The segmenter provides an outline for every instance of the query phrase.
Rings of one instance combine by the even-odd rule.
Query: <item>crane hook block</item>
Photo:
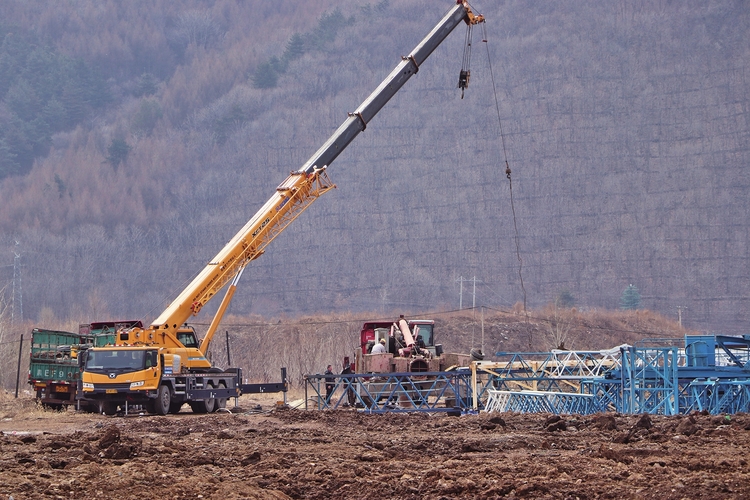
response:
[[[462,90],[462,99],[464,95],[464,90],[468,87],[469,83],[470,76],[470,72],[469,70],[465,70],[461,69],[459,77],[458,88]]]

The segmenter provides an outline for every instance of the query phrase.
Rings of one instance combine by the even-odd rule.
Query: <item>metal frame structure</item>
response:
[[[448,372],[394,373],[323,375],[318,374],[305,376],[305,409],[336,409],[353,406],[367,413],[403,412],[419,411],[424,412],[459,412],[469,407],[471,399],[470,372],[457,370]],[[326,379],[333,380],[332,400],[326,400]]]
[[[731,414],[741,412],[747,412],[750,407],[750,379],[732,380],[710,379],[695,379],[688,385],[685,409],[685,413],[692,411],[707,411],[712,414],[726,413]]]
[[[607,411],[631,414],[643,413],[669,415],[685,414],[694,411],[707,411],[712,414],[750,412],[750,337],[706,336],[686,336],[683,348],[676,347],[673,339],[661,346],[656,342],[645,342],[638,347],[625,345],[602,351],[553,351],[546,353],[495,353],[503,361],[474,361],[467,367],[448,372],[335,375],[335,390],[352,388],[354,396],[350,403],[368,412],[407,411],[502,411],[588,414]],[[342,398],[328,403],[320,394],[325,375],[311,375],[306,378],[306,397],[309,387],[314,392],[317,409],[336,408],[349,403]]]
[[[677,374],[677,348],[672,347],[660,348],[637,348],[629,346],[621,348],[620,390],[622,394],[621,407],[617,410],[623,413],[634,414],[645,413],[654,414],[675,415],[679,413],[680,393]]]
[[[490,389],[485,411],[490,412],[544,413],[563,414],[580,414],[587,415],[602,412],[606,410],[601,401],[594,394],[588,394],[542,391],[499,391]]]

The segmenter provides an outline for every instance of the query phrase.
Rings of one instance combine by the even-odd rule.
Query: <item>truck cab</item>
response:
[[[81,362],[84,369],[82,379],[82,389],[84,398],[97,401],[100,413],[115,414],[117,406],[127,401],[133,404],[146,404],[155,397],[160,383],[161,364],[171,360],[174,369],[174,359],[166,360],[157,348],[147,346],[137,347],[110,346],[90,349],[81,354]]]

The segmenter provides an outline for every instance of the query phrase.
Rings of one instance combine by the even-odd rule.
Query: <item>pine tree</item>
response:
[[[637,288],[631,283],[623,292],[620,301],[620,308],[623,310],[634,310],[639,308],[641,304],[641,297],[639,292]]]
[[[572,308],[575,304],[575,298],[569,290],[565,289],[558,294],[556,301],[556,305],[560,307],[567,308]]]
[[[121,163],[125,163],[128,155],[132,148],[124,139],[117,138],[112,140],[107,150],[108,154],[105,162],[112,165],[115,171]]]
[[[290,62],[300,58],[305,54],[305,42],[303,36],[299,33],[294,33],[287,43],[285,51],[282,57],[286,62]]]
[[[254,88],[264,89],[275,88],[277,85],[279,74],[272,60],[271,61],[259,64],[252,78]]]

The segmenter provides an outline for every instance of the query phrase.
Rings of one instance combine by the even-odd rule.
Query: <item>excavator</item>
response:
[[[119,330],[116,334],[114,345],[90,348],[80,356],[83,369],[81,399],[104,414],[112,414],[129,404],[139,405],[156,414],[177,413],[187,402],[195,413],[212,412],[224,407],[228,398],[264,389],[241,383],[242,378],[240,369],[221,369],[212,366],[207,356],[211,341],[235,291],[244,268],[264,253],[267,246],[306,209],[323,194],[336,187],[327,174],[328,167],[367,125],[379,111],[419,69],[422,64],[459,24],[465,23],[468,34],[474,25],[484,22],[484,17],[474,12],[466,0],[454,0],[450,9],[408,56],[403,56],[399,64],[303,165],[284,179],[270,198],[162,313],[147,327],[136,327]],[[223,287],[227,289],[204,337],[199,341],[194,330],[186,324],[187,320],[198,313]],[[463,93],[469,81],[468,68],[462,67],[458,85]]]

